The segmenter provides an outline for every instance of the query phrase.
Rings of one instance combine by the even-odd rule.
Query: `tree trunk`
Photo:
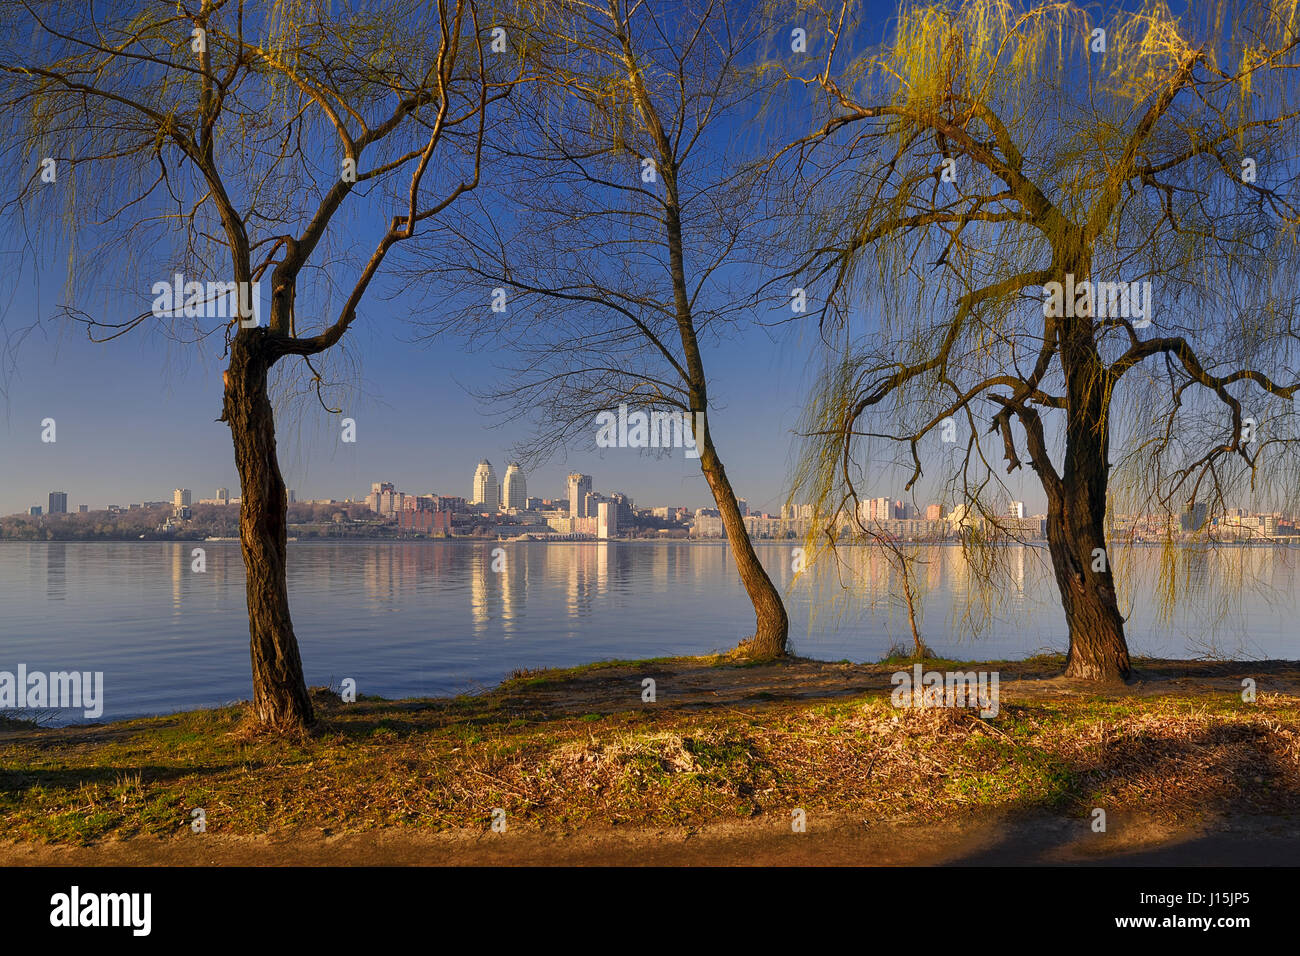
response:
[[[1102,529],[1087,519],[1081,527],[1072,526],[1068,516],[1049,503],[1048,522],[1048,544],[1068,626],[1069,646],[1066,676],[1095,680],[1126,679],[1130,672],[1130,660]]]
[[[249,618],[254,713],[259,724],[277,731],[292,730],[311,724],[314,718],[289,609],[286,572],[287,536],[287,495],[276,452],[274,417],[267,386],[270,364],[266,328],[242,329],[232,342],[230,366],[225,375],[224,417],[231,429],[241,486],[240,537],[246,572],[246,595]]]
[[[753,636],[739,645],[736,652],[753,660],[766,660],[785,656],[788,636],[788,618],[779,593],[756,555],[739,509],[735,494],[711,440],[706,421],[702,436],[696,434],[696,440],[701,451],[700,464],[722,517],[730,548],[736,561],[738,571],[755,610],[756,630]]]
[[[755,553],[738,506],[735,494],[711,439],[706,419],[701,433],[694,436],[700,455],[700,465],[718,507],[739,574],[755,609],[756,627],[754,635],[737,646],[736,654],[754,660],[765,660],[785,656],[788,635],[788,618],[779,594]],[[682,345],[692,421],[699,422],[708,409],[707,381],[690,302],[686,278],[675,164],[666,138],[660,128],[661,166],[666,188],[665,221],[672,285],[678,330]]]
[[[1078,318],[1062,320],[1062,361],[1067,383],[1066,449],[1059,486],[1048,494],[1048,544],[1070,634],[1066,676],[1093,680],[1126,679],[1130,673],[1130,661],[1104,533],[1109,473],[1109,439],[1108,418],[1110,391],[1094,338],[1094,328],[1090,319]],[[1087,267],[1080,263],[1073,271],[1086,278]]]
[[[914,643],[914,657],[919,660],[924,659],[927,650],[919,635],[916,618],[915,603],[915,597],[911,585],[911,567],[907,557],[901,554],[897,555],[901,572],[909,624]]]

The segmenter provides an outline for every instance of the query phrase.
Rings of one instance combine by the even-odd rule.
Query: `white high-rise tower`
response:
[[[571,518],[588,517],[585,502],[586,495],[592,491],[592,480],[591,476],[575,473],[567,475],[567,489],[569,494]]]
[[[473,482],[473,500],[481,511],[494,512],[499,511],[500,501],[499,487],[492,464],[485,458],[478,465],[475,472]]]
[[[521,511],[526,509],[527,490],[525,476],[520,465],[516,462],[512,462],[508,466],[503,482],[502,495],[502,507],[506,510],[516,509]]]

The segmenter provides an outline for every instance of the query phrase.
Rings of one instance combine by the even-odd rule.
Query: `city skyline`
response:
[[[361,504],[380,516],[397,516],[407,511],[459,511],[506,515],[531,511],[553,513],[562,509],[570,518],[605,522],[605,505],[617,510],[619,528],[625,526],[634,510],[646,514],[682,511],[686,516],[694,515],[693,536],[722,536],[721,520],[717,508],[654,500],[634,509],[635,498],[622,491],[597,492],[593,476],[573,471],[566,476],[564,494],[534,497],[527,494],[527,477],[520,464],[512,461],[507,467],[506,480],[496,481],[494,467],[486,457],[475,467],[469,496],[446,495],[437,489],[409,492],[399,490],[395,482],[374,481],[365,496],[298,498],[295,488],[286,488],[287,502]],[[917,532],[922,525],[960,527],[981,519],[971,503],[918,502],[886,496],[862,497],[856,507],[856,521],[871,529]],[[1169,516],[1180,532],[1195,532],[1208,522],[1223,530],[1257,529],[1269,536],[1294,533],[1295,516],[1286,511],[1230,507],[1212,515],[1206,502],[1196,502]],[[738,496],[738,504],[750,533],[767,537],[765,525],[751,524],[750,518],[779,522],[783,529],[787,520],[812,518],[812,505],[782,502],[776,509],[752,508],[744,496]],[[169,500],[143,499],[139,502],[108,502],[102,509],[76,502],[77,512],[167,507],[188,517],[193,498],[191,489],[176,487]],[[1023,500],[1006,499],[994,505],[991,512],[1027,530],[1047,518],[1044,512],[1029,513]],[[67,491],[49,491],[47,505],[31,505],[5,516],[41,516],[70,513]],[[1108,513],[1108,523],[1116,528],[1149,525],[1159,512],[1114,511]],[[221,485],[212,499],[197,498],[199,505],[238,505],[240,498]],[[851,522],[851,512],[841,510],[840,523]]]

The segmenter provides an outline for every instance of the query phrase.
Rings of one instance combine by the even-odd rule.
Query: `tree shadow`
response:
[[[1177,737],[1127,729],[1122,737],[1085,759],[1068,763],[1072,791],[1065,801],[1045,800],[1004,804],[984,825],[983,836],[944,861],[949,865],[1236,866],[1294,866],[1300,859],[1300,766],[1286,744],[1260,724],[1224,724]],[[1105,811],[1105,832],[1094,831],[1096,808]]]

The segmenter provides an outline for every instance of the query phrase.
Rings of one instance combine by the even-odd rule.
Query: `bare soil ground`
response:
[[[398,829],[332,835],[303,830],[275,838],[209,835],[206,839],[135,837],[78,847],[26,843],[0,844],[0,865],[9,866],[719,866],[914,866],[919,865],[1300,866],[1300,820],[1272,817],[1251,817],[1180,827],[1159,820],[1131,819],[1103,834],[1094,833],[1086,820],[1038,815],[1027,819],[985,818],[956,821],[944,826],[873,826],[853,820],[810,820],[806,833],[796,834],[784,822],[752,821],[699,828],[602,828],[570,834],[521,829],[500,834],[465,830],[440,833]]]

